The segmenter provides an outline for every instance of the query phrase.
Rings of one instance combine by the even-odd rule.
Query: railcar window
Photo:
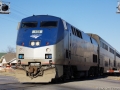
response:
[[[116,51],[116,56],[120,58],[120,53],[119,55]]]
[[[100,45],[102,48],[102,42],[100,40]]]
[[[76,35],[76,29],[74,27],[74,35]]]
[[[109,46],[105,45],[105,48],[108,52],[108,47]]]
[[[80,34],[79,30],[76,29],[77,35],[77,37],[80,37],[80,35],[79,32]]]
[[[91,36],[90,39],[92,44],[93,43],[92,40]]]
[[[81,32],[79,32],[80,38],[82,38],[82,36]]]
[[[101,42],[102,48],[103,48],[108,51],[108,47],[105,43]]]
[[[74,27],[71,27],[72,31],[72,34],[75,35],[75,31]]]
[[[79,37],[79,32],[76,28],[76,36]]]
[[[98,46],[97,42],[92,38],[92,43],[97,46]]]
[[[90,36],[82,32],[82,36],[84,40],[91,43]]]
[[[72,33],[74,33],[73,27],[71,25]]]
[[[77,36],[80,38],[82,38],[81,32],[78,30],[77,31]]]
[[[32,28],[37,27],[37,22],[22,22],[21,27],[22,28]]]
[[[74,27],[73,29],[74,33],[72,34],[76,35],[76,31]]]
[[[100,44],[102,45],[102,48],[104,48],[104,43]]]
[[[114,54],[114,50],[111,48],[109,48],[109,51]]]
[[[79,37],[82,38],[81,32],[79,30]]]
[[[40,27],[57,27],[57,23],[59,22],[56,21],[43,21],[40,23]]]

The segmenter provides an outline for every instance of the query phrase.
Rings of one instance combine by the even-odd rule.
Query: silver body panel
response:
[[[88,32],[88,36],[89,35],[95,39],[98,43],[99,45],[99,49],[100,63],[100,67],[103,67],[104,69],[104,73],[107,73],[107,70],[112,70],[110,69],[116,68],[118,71],[120,68],[120,64],[119,66],[120,62],[120,58],[116,56],[116,50],[109,44],[105,41],[99,36],[95,34],[89,34]],[[104,49],[101,44],[101,42],[106,44],[108,46],[108,50]],[[114,53],[112,53],[110,52],[110,48],[114,50]],[[115,60],[116,62],[116,67],[114,64]]]

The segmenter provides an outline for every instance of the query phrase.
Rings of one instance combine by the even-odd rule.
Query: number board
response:
[[[34,34],[41,33],[39,34],[43,33],[43,30],[32,30],[32,34]]]

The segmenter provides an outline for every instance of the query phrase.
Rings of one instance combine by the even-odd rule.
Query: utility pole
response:
[[[9,14],[10,12],[10,2],[5,2],[1,0],[0,1],[0,14]]]

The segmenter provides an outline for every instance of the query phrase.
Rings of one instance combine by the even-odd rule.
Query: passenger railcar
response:
[[[51,80],[57,79],[66,80],[64,79],[77,78],[84,76],[97,75],[99,70],[98,59],[98,44],[96,40],[77,28],[58,17],[47,15],[33,15],[33,16],[22,19],[19,26],[18,32],[16,45],[17,51],[16,55],[18,60],[18,62],[21,67],[21,69],[16,70],[16,76],[19,80],[21,82],[51,82]],[[112,61],[113,57],[111,57]]]
[[[100,65],[99,63],[100,71],[100,72],[105,73],[110,73],[108,72],[112,73],[115,72],[119,72],[120,68],[120,53],[116,50],[109,44],[99,36],[95,34],[92,34],[88,33],[88,35],[89,35],[96,40],[99,45],[99,54],[98,52],[99,56],[98,54],[99,58],[99,61]]]

